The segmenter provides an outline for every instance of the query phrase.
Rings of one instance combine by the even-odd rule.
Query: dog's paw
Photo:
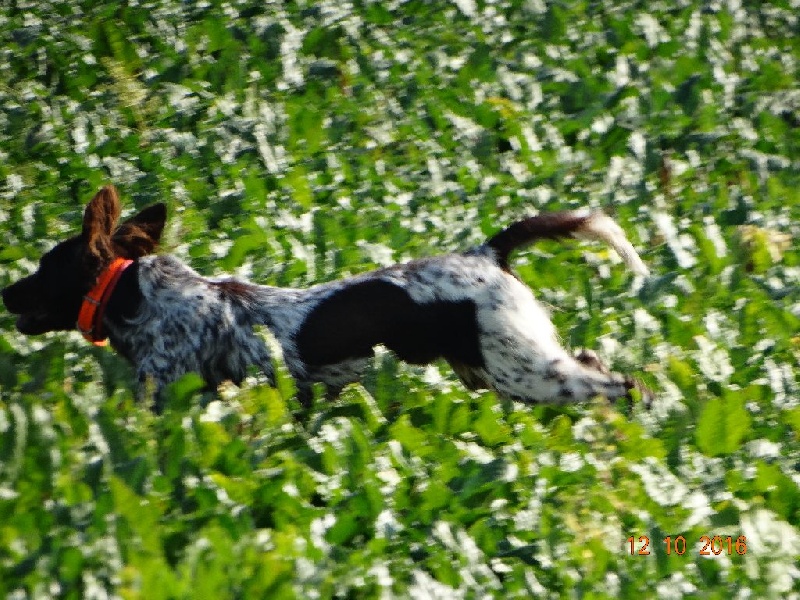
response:
[[[626,398],[628,402],[629,413],[632,409],[637,395],[640,397],[645,409],[649,410],[655,397],[654,393],[637,379],[630,376],[624,376],[624,385],[627,391]],[[587,349],[582,349],[575,353],[575,359],[585,367],[601,373],[605,375],[612,375],[612,371],[605,365],[594,351]]]
[[[636,394],[640,397],[645,409],[649,411],[655,398],[655,394],[650,389],[637,379],[632,377],[625,377],[625,385],[628,391],[627,396],[629,404],[629,408],[633,409],[633,405]]]
[[[576,360],[584,366],[591,369],[607,375],[611,373],[610,369],[605,365],[594,351],[587,349],[581,349],[574,356]]]

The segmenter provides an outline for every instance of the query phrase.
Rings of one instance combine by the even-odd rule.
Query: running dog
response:
[[[1,291],[6,309],[17,315],[16,328],[25,335],[77,328],[92,344],[104,344],[106,340],[134,366],[139,383],[154,385],[157,391],[188,372],[197,372],[212,387],[228,379],[239,385],[251,364],[273,379],[273,363],[270,350],[256,330],[265,325],[279,343],[287,369],[296,380],[300,402],[310,402],[313,383],[323,383],[330,395],[337,395],[344,385],[357,381],[370,362],[375,345],[383,345],[404,361],[418,365],[445,358],[469,390],[490,389],[507,398],[529,403],[583,402],[599,395],[611,400],[630,397],[636,380],[608,370],[591,350],[573,356],[562,347],[546,309],[511,271],[508,257],[516,249],[542,238],[572,237],[607,242],[636,274],[647,275],[647,269],[619,226],[605,214],[583,210],[542,213],[514,223],[479,246],[462,253],[420,259],[304,289],[273,288],[230,277],[205,278],[173,256],[154,254],[166,221],[166,205],[156,203],[118,225],[121,209],[115,187],[104,187],[86,206],[81,233],[58,244],[42,257],[37,271]]]

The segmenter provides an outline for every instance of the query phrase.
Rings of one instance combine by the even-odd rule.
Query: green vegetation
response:
[[[102,2],[4,2],[0,17],[0,286],[29,273],[43,250],[79,227],[82,206],[103,183],[117,183],[129,212],[161,199],[171,209],[166,249],[204,273],[232,272],[273,285],[307,285],[396,261],[468,247],[516,218],[540,210],[592,205],[614,213],[640,249],[654,276],[638,283],[602,247],[578,243],[544,243],[516,258],[517,272],[548,303],[568,345],[598,348],[617,370],[638,372],[659,395],[651,413],[596,403],[561,409],[523,406],[464,390],[445,366],[412,369],[381,353],[363,386],[350,386],[338,401],[301,413],[285,377],[275,390],[256,381],[205,404],[193,377],[176,384],[163,417],[134,402],[130,368],[121,358],[70,333],[23,340],[7,312],[0,312],[0,595],[7,598],[656,598],[799,598],[800,535],[800,283],[800,112],[797,2],[458,0],[275,2],[248,0]],[[700,536],[718,537],[704,555]]]

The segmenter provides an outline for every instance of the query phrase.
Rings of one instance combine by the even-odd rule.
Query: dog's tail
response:
[[[583,210],[547,212],[517,222],[492,237],[485,245],[494,251],[498,264],[507,271],[509,267],[509,254],[519,247],[530,244],[539,239],[568,237],[605,242],[613,248],[633,272],[642,275],[647,275],[649,271],[619,225],[613,219],[602,213]]]

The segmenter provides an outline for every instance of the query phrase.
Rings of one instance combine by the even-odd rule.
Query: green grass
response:
[[[12,315],[0,313],[0,596],[10,598],[683,598],[800,598],[800,383],[799,122],[797,17],[794,3],[617,2],[613,3],[463,0],[456,2],[155,2],[121,4],[68,1],[0,7],[0,286],[31,272],[43,250],[79,227],[83,204],[105,182],[119,185],[128,213],[155,201],[167,201],[170,218],[165,247],[205,274],[229,271],[272,285],[309,285],[391,262],[468,247],[521,216],[539,210],[591,205],[615,215],[640,249],[654,276],[639,286],[601,246],[545,243],[516,258],[517,272],[554,311],[566,344],[598,348],[617,370],[637,372],[659,395],[651,413],[594,403],[561,409],[524,406],[464,390],[444,365],[413,369],[380,352],[366,381],[300,415],[287,377],[274,389],[253,381],[204,406],[193,377],[177,383],[162,417],[135,403],[130,368],[121,358],[70,333],[24,339],[15,332]],[[733,540],[718,556],[701,556],[701,535]],[[685,554],[675,554],[678,535],[686,540]]]

